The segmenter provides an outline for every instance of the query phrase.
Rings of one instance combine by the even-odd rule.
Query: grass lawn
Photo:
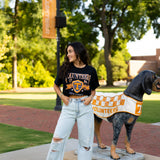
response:
[[[37,99],[13,99],[7,98],[9,99],[0,99],[0,104],[15,106],[27,107],[40,109],[53,110],[56,105],[56,101],[55,99],[51,100]]]
[[[11,151],[26,148],[43,144],[50,143],[53,135],[50,133],[28,129],[20,127],[12,126],[10,125],[0,124],[0,143],[1,141],[0,149],[0,153],[8,152]]]
[[[160,122],[160,101],[158,100],[145,100],[144,99],[142,108],[142,112],[141,117],[140,115],[137,121],[147,123],[153,123]]]
[[[7,105],[16,106],[27,107],[41,109],[53,110],[53,109],[56,105],[56,94],[54,93],[50,94],[52,93],[0,93],[0,104]]]

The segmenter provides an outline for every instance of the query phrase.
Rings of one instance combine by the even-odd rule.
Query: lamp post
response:
[[[59,52],[60,54],[60,47],[59,49],[60,43],[60,32],[58,27],[57,29],[57,75],[59,73],[60,61],[60,57]],[[61,101],[60,97],[59,97],[57,93],[56,104],[56,105],[54,109],[57,111],[61,111],[62,108]]]
[[[61,16],[60,13],[60,0],[56,0],[56,5],[57,9],[56,14],[57,14],[56,18],[56,22],[57,36],[57,74],[59,73],[60,63],[60,54],[59,56],[60,50],[60,28],[62,28],[66,26],[66,20],[65,16]],[[61,101],[60,97],[59,97],[57,93],[56,104],[56,105],[54,109],[57,111],[61,111],[62,108]]]

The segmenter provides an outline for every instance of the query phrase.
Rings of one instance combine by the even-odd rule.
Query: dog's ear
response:
[[[142,82],[142,85],[145,93],[149,95],[152,93],[152,84],[154,80],[155,74],[152,72],[147,72]]]

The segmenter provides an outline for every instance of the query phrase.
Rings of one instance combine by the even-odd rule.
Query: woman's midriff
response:
[[[87,95],[80,96],[72,95],[68,96],[71,98],[76,98],[74,99],[79,98],[81,98]]]

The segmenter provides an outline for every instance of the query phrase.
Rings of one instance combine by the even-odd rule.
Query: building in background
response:
[[[137,74],[144,70],[151,70],[155,72],[160,75],[160,49],[156,49],[156,55],[154,56],[132,56],[130,62],[129,60],[128,68],[129,66],[128,71],[129,79],[133,79]]]

